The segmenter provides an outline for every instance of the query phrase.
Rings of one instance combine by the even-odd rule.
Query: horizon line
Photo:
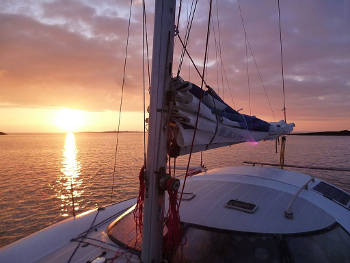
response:
[[[57,132],[59,131],[55,132],[6,132],[0,131],[0,133],[11,134],[57,134],[76,133],[118,133],[117,131],[69,131],[63,132],[65,131]],[[291,134],[306,133],[314,133],[331,132],[335,132],[350,131],[346,129],[345,130],[329,131],[331,130],[324,131],[326,130],[318,131],[296,131],[291,133]],[[119,131],[119,133],[139,133],[143,133],[143,131],[133,130],[121,130],[123,131]]]
[[[0,133],[11,134],[58,134],[75,133],[118,133],[117,131],[69,131],[45,132],[6,132],[0,131]],[[139,133],[143,133],[143,131],[138,131],[122,130],[124,131],[119,131],[119,133]]]

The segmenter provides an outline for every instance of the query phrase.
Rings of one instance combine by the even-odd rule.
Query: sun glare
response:
[[[85,116],[84,112],[80,110],[64,109],[60,109],[57,113],[55,119],[56,126],[61,130],[67,132],[74,132],[79,130],[85,123]]]

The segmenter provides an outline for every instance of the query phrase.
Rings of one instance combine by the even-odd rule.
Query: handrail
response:
[[[291,210],[292,206],[294,203],[296,199],[300,193],[303,189],[307,190],[308,189],[308,185],[312,180],[312,183],[315,179],[312,177],[309,179],[300,187],[291,200],[288,205],[287,208],[284,213],[284,216],[289,219],[293,219],[293,212]]]
[[[346,168],[328,167],[308,166],[292,165],[286,165],[285,163],[284,167],[298,168],[307,169],[322,170],[335,171],[350,172],[350,168]],[[258,162],[244,161],[243,164],[250,164],[254,166],[257,165],[264,165],[271,166],[280,167],[280,164],[270,163]]]

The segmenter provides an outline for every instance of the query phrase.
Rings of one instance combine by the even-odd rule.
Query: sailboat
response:
[[[210,88],[204,89],[178,77],[172,78],[173,45],[175,33],[175,0],[156,0],[150,102],[150,110],[147,157],[145,167],[140,170],[140,181],[144,191],[140,191],[139,197],[90,211],[67,219],[2,248],[0,252],[0,262],[88,262],[92,263],[111,262],[337,262],[350,262],[350,194],[322,180],[300,173],[279,169],[254,166],[230,167],[203,171],[194,176],[188,176],[188,166],[185,178],[180,180],[170,175],[167,168],[167,156],[174,157],[242,142],[273,139],[291,132],[294,125],[285,122],[269,123],[251,116],[243,115],[231,108]]]

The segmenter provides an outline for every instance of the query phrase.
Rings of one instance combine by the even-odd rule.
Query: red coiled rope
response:
[[[166,217],[164,221],[167,228],[167,233],[164,237],[164,250],[168,253],[172,253],[177,247],[180,244],[181,240],[182,233],[181,229],[179,211],[177,203],[178,187],[174,187],[174,183],[177,181],[173,178],[169,178],[167,181],[166,188],[169,198],[169,203],[168,212]]]
[[[143,166],[140,171],[139,176],[139,194],[137,200],[136,206],[133,212],[134,216],[135,223],[136,227],[136,235],[137,237],[139,233],[141,237],[142,236],[143,224],[143,210],[144,206],[145,188],[145,170],[144,166]]]

